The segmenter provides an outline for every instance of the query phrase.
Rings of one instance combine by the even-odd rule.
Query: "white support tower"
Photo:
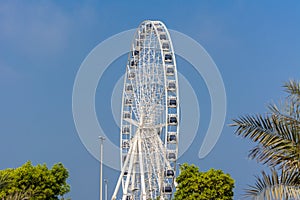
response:
[[[174,185],[176,170],[176,163],[178,152],[179,126],[179,108],[178,81],[175,54],[169,33],[165,25],[159,21],[144,21],[139,26],[134,36],[129,54],[124,81],[122,104],[120,136],[121,162],[121,173],[116,186],[112,199],[113,200],[119,199],[126,200],[171,199],[175,189]]]

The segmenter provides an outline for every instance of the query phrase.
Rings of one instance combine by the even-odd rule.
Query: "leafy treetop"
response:
[[[46,164],[34,166],[32,164],[29,160],[28,162],[21,166],[15,169],[6,169],[0,171],[0,177],[5,177],[5,181],[2,180],[3,186],[0,190],[0,199],[6,199],[10,196],[13,196],[21,193],[26,195],[26,199],[37,200],[56,200],[58,199],[70,191],[70,187],[66,180],[69,175],[68,170],[60,163],[55,164],[51,170],[47,168]]]
[[[178,182],[177,190],[175,193],[175,200],[187,199],[208,200],[212,199],[217,200],[233,200],[233,195],[234,181],[229,174],[224,174],[222,170],[211,169],[206,172],[200,172],[198,167],[194,165],[190,165],[186,164],[181,165],[180,170],[180,175],[176,179],[177,184]]]

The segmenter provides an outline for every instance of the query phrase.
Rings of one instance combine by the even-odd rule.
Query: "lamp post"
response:
[[[108,194],[108,179],[104,179],[105,185],[105,200],[107,200]]]
[[[102,179],[103,163],[103,143],[105,139],[105,137],[101,136],[99,136],[100,142],[100,200],[102,200]]]

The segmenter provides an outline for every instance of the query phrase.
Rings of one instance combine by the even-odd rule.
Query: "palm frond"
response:
[[[249,186],[249,189],[246,190],[245,197],[248,197],[252,199],[265,200],[293,200],[300,199],[299,173],[295,172],[291,173],[290,170],[288,173],[282,169],[281,174],[280,176],[275,169],[271,169],[271,175],[267,175],[263,170],[262,175],[262,177],[256,177],[256,182],[254,186]]]
[[[279,106],[282,108],[280,109],[274,104],[270,104],[268,107],[268,108],[272,114],[276,116],[281,122],[286,124],[289,125],[297,127],[299,130],[300,126],[300,104],[298,105],[297,106],[295,102],[291,102],[290,100],[287,100],[284,104],[284,105]]]
[[[300,82],[298,82],[294,80],[290,80],[290,81],[285,83],[283,87],[284,87],[286,92],[288,92],[291,96],[291,97],[295,98],[299,103],[300,99]]]
[[[233,120],[234,124],[231,125],[237,127],[235,133],[240,136],[244,138],[248,138],[255,142],[259,143],[251,151],[250,149],[249,157],[263,163],[273,167],[278,166],[281,168],[292,169],[300,167],[300,162],[299,155],[300,157],[299,138],[299,132],[292,130],[289,125],[283,123],[275,116],[261,116],[263,115],[249,116],[248,116]]]

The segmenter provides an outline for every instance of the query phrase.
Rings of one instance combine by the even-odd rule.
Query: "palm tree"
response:
[[[275,199],[288,200],[300,199],[300,82],[290,81],[284,84],[285,91],[289,94],[279,108],[277,105],[269,105],[269,113],[262,115],[246,115],[233,120],[235,122],[230,125],[236,127],[235,133],[239,136],[250,139],[257,144],[251,151],[250,149],[249,158],[254,159],[258,162],[265,164],[270,167],[271,171],[270,176],[266,172],[262,172],[262,177],[257,177],[256,184],[246,190],[245,196],[255,199],[262,199],[273,200]]]

